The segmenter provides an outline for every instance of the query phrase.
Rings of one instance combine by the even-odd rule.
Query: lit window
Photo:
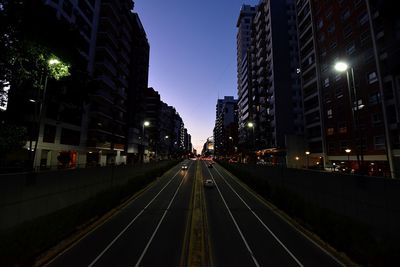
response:
[[[327,112],[327,117],[329,118],[333,118],[333,113],[332,109],[328,109]]]
[[[327,131],[327,135],[330,136],[334,134],[334,128],[328,128]]]
[[[383,135],[381,136],[374,136],[374,146],[376,150],[381,150],[385,149],[385,139]]]
[[[329,78],[326,78],[324,81],[324,87],[328,87],[330,85],[329,80]]]
[[[377,82],[378,80],[376,72],[372,72],[368,74],[368,80],[369,84],[371,84]]]

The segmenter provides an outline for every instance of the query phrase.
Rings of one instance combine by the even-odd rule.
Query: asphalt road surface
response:
[[[192,192],[193,180],[195,169],[195,161],[186,161],[189,170],[181,170],[181,165],[174,167],[156,182],[154,186],[146,191],[126,206],[108,221],[87,235],[82,239],[50,262],[45,266],[63,266],[67,267],[92,266],[179,266],[186,226],[187,217],[189,213],[189,205]]]
[[[203,179],[212,179],[215,184],[214,188],[205,188],[205,196],[208,224],[212,266],[345,266],[339,260],[295,229],[285,220],[275,213],[251,191],[217,164],[210,168],[205,162],[202,166]]]
[[[251,191],[216,163],[210,169],[205,161],[195,161],[187,160],[169,171],[155,183],[113,216],[49,262],[45,266],[133,266],[182,266],[186,256],[184,252],[187,245],[187,226],[190,219],[193,188],[197,169],[197,179],[213,179],[215,187],[200,187],[204,192],[205,215],[207,227],[206,237],[208,248],[210,265],[215,267],[232,266],[345,266],[340,261],[316,243],[294,228]],[[188,170],[181,170],[182,164],[187,164]]]

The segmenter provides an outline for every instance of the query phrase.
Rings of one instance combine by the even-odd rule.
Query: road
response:
[[[279,216],[250,190],[227,172],[220,165],[215,164],[209,169],[205,162],[202,166],[203,179],[212,179],[215,184],[215,188],[205,188],[205,196],[209,234],[209,241],[211,253],[211,261],[213,266],[345,266],[333,256],[295,229],[285,220]]]
[[[181,170],[180,164],[173,168],[164,175],[149,189],[132,201],[113,217],[96,229],[88,234],[82,239],[50,262],[45,266],[63,266],[67,267],[90,266],[179,266],[185,233],[187,217],[189,213],[189,207],[192,191],[195,168],[194,161],[187,161],[188,170]]]
[[[53,259],[45,266],[181,266],[186,260],[185,248],[191,247],[186,242],[192,207],[191,203],[194,187],[194,179],[212,179],[216,185],[212,188],[199,187],[204,193],[206,232],[207,248],[210,266],[345,266],[337,259],[297,230],[289,223],[275,212],[261,199],[216,163],[209,169],[205,161],[186,161],[188,170],[182,170],[180,165],[174,167],[148,189],[132,200],[111,218]]]

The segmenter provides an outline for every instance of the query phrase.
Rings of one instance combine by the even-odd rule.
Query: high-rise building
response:
[[[219,156],[223,156],[232,155],[235,151],[235,146],[237,146],[238,134],[237,130],[238,128],[238,107],[237,100],[235,100],[233,96],[225,96],[224,99],[218,99],[216,106],[216,117],[214,131],[214,137],[215,147],[214,151],[215,155]]]
[[[251,93],[251,65],[249,58],[251,39],[251,25],[256,11],[256,7],[247,5],[243,5],[240,11],[240,14],[237,21],[237,34],[236,38],[237,46],[237,84],[238,104],[239,122],[238,120],[239,142],[243,147],[250,142],[248,133],[247,124],[251,115],[252,96]]]
[[[275,1],[260,0],[259,4],[253,9],[242,9],[237,25],[239,29],[237,45],[238,53],[238,99],[239,121],[239,143],[246,143],[246,148],[264,156],[274,157],[281,163],[285,163],[287,147],[286,141],[289,136],[301,136],[303,132],[302,100],[299,74],[298,49],[295,6],[294,1]]]
[[[396,177],[400,176],[400,133],[399,129],[400,125],[400,63],[398,59],[400,56],[400,18],[398,13],[388,1],[368,0],[367,7],[369,15],[372,34],[372,39],[379,80],[379,90],[382,106],[382,115],[385,131],[385,137],[386,151],[392,175],[392,177]]]
[[[346,163],[347,168],[365,173],[376,174],[390,171],[390,158],[392,154],[390,138],[396,136],[397,129],[393,128],[389,135],[388,113],[396,114],[395,105],[390,106],[390,97],[385,99],[386,104],[382,103],[383,82],[384,78],[379,75],[381,68],[377,62],[385,57],[385,52],[378,54],[374,46],[379,38],[379,32],[374,37],[371,33],[371,18],[368,10],[367,1],[333,1],[329,2],[297,0],[297,20],[298,24],[303,98],[306,138],[310,155],[310,164],[341,164]],[[335,70],[333,66],[339,62],[346,62],[349,67],[346,72],[341,73]]]
[[[303,123],[301,103],[301,91],[299,78],[297,73],[298,65],[298,48],[294,1],[260,1],[253,21],[251,45],[252,83],[252,115],[251,120],[253,124],[255,135],[255,150],[265,150],[269,153],[274,153],[282,149],[286,149],[286,136],[291,135],[301,135],[303,131]]]

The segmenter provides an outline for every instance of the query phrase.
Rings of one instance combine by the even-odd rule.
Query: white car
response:
[[[186,165],[182,165],[181,168],[183,170],[187,170],[188,168],[188,166]]]
[[[204,186],[207,187],[214,187],[214,183],[213,180],[209,179],[206,179],[204,182]]]

